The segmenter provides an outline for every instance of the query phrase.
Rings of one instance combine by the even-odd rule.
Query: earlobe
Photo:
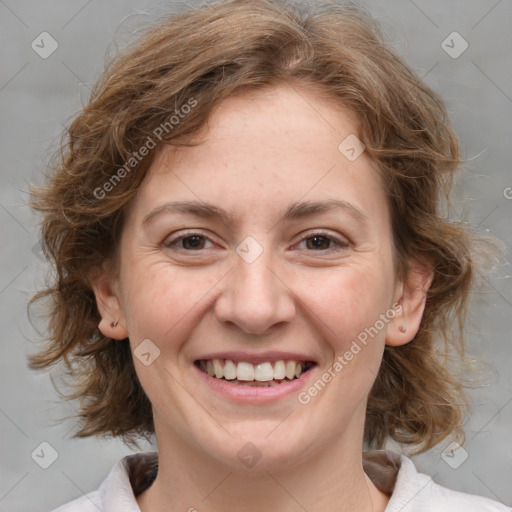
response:
[[[101,269],[95,269],[90,275],[89,279],[95,295],[98,310],[101,316],[100,322],[98,326],[102,334],[107,337],[119,340],[125,339],[128,335],[124,315],[115,281],[108,263],[104,263]]]
[[[114,339],[118,340],[122,340],[128,337],[128,333],[123,323],[122,325],[119,321],[111,321],[102,315],[102,317],[98,326],[98,327],[101,332],[105,337]]]
[[[400,307],[400,311],[389,324],[386,336],[386,344],[390,346],[400,346],[408,343],[413,340],[418,333],[426,304],[427,292],[431,285],[433,277],[432,265],[423,261],[422,262],[415,260],[410,266],[406,280],[401,287],[401,295],[398,300]]]

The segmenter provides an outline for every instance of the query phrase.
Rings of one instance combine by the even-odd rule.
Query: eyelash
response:
[[[295,245],[316,237],[323,237],[336,244],[337,244],[339,249],[345,249],[349,246],[348,242],[337,239],[330,234],[324,231],[314,231],[316,232],[309,233],[302,237]],[[211,241],[208,237],[199,232],[190,231],[174,239],[164,242],[165,247],[172,248],[177,243],[185,239],[196,236]],[[326,253],[331,252],[336,249],[331,248],[325,249],[311,250],[307,252],[313,252]],[[197,251],[174,247],[175,250],[192,253],[195,252],[199,252],[204,249],[197,250]]]
[[[304,236],[300,239],[298,243],[302,243],[304,241],[317,237],[321,237],[325,238],[334,243],[338,246],[338,249],[346,249],[349,245],[348,241],[344,241],[332,236],[332,235],[327,232],[323,231],[317,231],[315,232],[309,233]],[[322,253],[330,252],[336,249],[332,248],[324,250],[311,250],[311,252],[324,252]]]

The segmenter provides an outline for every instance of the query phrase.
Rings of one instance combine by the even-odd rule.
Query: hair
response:
[[[30,368],[43,369],[63,360],[74,387],[67,397],[80,400],[78,437],[96,435],[121,437],[130,444],[141,437],[150,438],[154,431],[151,405],[136,376],[128,339],[116,342],[102,335],[98,328],[100,318],[89,276],[106,261],[114,259],[127,209],[160,149],[166,145],[190,145],[220,103],[230,95],[287,83],[293,87],[312,86],[356,116],[358,135],[382,176],[390,208],[397,276],[404,278],[412,260],[428,261],[433,267],[433,283],[427,293],[425,312],[417,336],[404,347],[386,347],[379,372],[368,398],[364,438],[369,446],[382,447],[389,439],[423,452],[452,434],[463,438],[462,424],[466,411],[463,385],[452,375],[447,354],[464,355],[464,327],[470,291],[474,288],[476,236],[462,224],[448,219],[446,207],[449,190],[461,161],[458,141],[443,102],[392,50],[382,31],[370,15],[356,5],[313,1],[303,7],[279,0],[230,0],[186,9],[152,26],[143,36],[113,60],[93,90],[89,101],[70,125],[43,187],[33,188],[32,207],[42,213],[42,245],[54,271],[49,285],[34,296],[29,304],[45,299],[49,337],[38,353],[30,355]]]

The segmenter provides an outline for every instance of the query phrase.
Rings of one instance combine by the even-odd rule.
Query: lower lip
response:
[[[305,372],[298,378],[288,382],[284,382],[278,385],[269,387],[253,386],[247,386],[230,383],[230,381],[213,377],[204,372],[195,365],[193,365],[194,369],[202,380],[214,391],[223,396],[236,402],[243,403],[253,402],[254,403],[269,403],[294,394],[298,394],[301,389],[305,387],[316,367],[316,365]]]

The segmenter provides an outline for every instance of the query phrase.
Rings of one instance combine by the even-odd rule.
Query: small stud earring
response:
[[[407,330],[405,325],[401,325],[399,328],[400,332],[405,333],[406,331]]]
[[[116,321],[118,320],[114,321],[111,323],[111,327],[114,328],[116,328],[118,324],[118,321]]]

